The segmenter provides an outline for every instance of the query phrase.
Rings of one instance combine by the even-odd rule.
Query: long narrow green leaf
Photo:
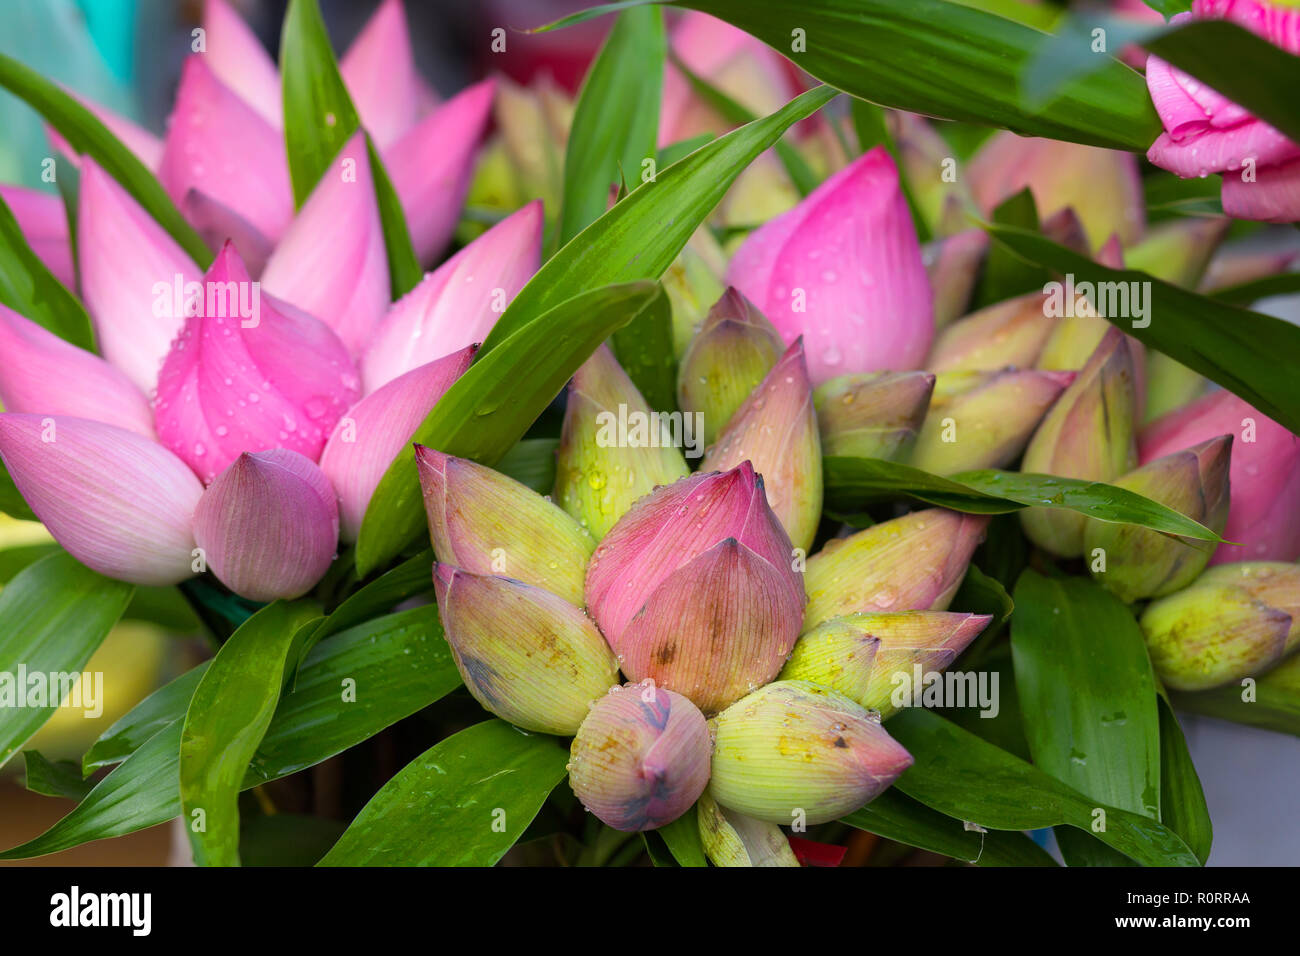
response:
[[[470,727],[434,746],[405,767],[370,800],[319,866],[492,866],[524,832],[554,788],[565,778],[568,753],[556,738],[525,733],[495,718]]]
[[[102,767],[122,762],[153,736],[184,714],[209,663],[205,661],[169,682],[145,698],[102,733],[82,757],[82,771],[85,776]]]
[[[693,808],[676,820],[654,830],[661,838],[678,866],[695,868],[707,867],[708,863],[700,835],[696,809]]]
[[[552,438],[524,439],[518,443],[497,462],[496,469],[543,495],[550,494],[555,485],[556,463],[559,440]]]
[[[384,237],[390,276],[390,292],[392,300],[396,301],[416,286],[422,277],[423,272],[416,254],[401,204],[372,139],[366,134],[368,155],[380,216],[381,227]]]
[[[90,351],[95,351],[94,334],[90,318],[84,307],[49,271],[28,245],[17,222],[7,204],[0,200],[0,302],[70,343]]]
[[[673,321],[671,300],[665,295],[656,298],[629,323],[614,332],[610,342],[617,359],[642,395],[653,409],[672,412],[677,408],[677,380],[678,366],[673,346]]]
[[[82,675],[83,668],[128,606],[134,587],[95,573],[61,550],[30,565],[0,590],[0,714],[0,766],[4,765],[23,743],[50,718],[72,688],[71,675]],[[87,710],[103,705],[102,688],[92,684],[77,687],[76,698]]]
[[[1212,843],[1213,829],[1204,793],[1179,723],[1169,702],[1162,696],[1158,699],[1161,745],[1161,820],[1182,837],[1204,864],[1208,859]]]
[[[62,797],[77,800],[83,799],[93,787],[93,784],[83,779],[75,763],[68,761],[53,762],[44,757],[38,750],[24,750],[23,755],[25,764],[24,771],[24,785],[27,790],[49,796]]]

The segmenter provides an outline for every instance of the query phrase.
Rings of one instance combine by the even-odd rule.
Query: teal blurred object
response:
[[[137,0],[7,0],[0,4],[0,51],[68,88],[130,118],[138,118],[138,106],[129,84],[134,56],[133,39]],[[56,186],[41,181],[42,159],[52,155],[41,117],[23,102],[4,91],[0,94],[0,180],[53,191]]]

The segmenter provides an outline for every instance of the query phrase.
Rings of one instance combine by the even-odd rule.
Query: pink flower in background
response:
[[[37,256],[56,278],[66,286],[73,287],[75,283],[75,272],[68,232],[68,224],[63,202],[57,194],[43,192],[18,186],[0,185],[0,198],[8,206],[27,242]]]

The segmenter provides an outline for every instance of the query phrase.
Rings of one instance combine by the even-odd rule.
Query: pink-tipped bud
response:
[[[926,364],[927,368],[936,373],[955,371],[997,371],[1007,367],[1034,367],[1058,320],[1045,314],[1043,294],[1035,293],[991,305],[954,322],[941,333]]]
[[[830,456],[852,456],[893,460],[905,459],[912,449],[930,401],[936,377],[927,371],[866,373],[837,377],[817,386],[814,395],[824,454]]]
[[[943,329],[965,313],[982,263],[989,244],[988,235],[983,229],[975,228],[933,241],[922,248],[927,267],[927,272],[934,295],[935,324],[937,329]]]

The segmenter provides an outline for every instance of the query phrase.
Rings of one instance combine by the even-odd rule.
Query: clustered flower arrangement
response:
[[[1243,306],[1291,288],[1290,253],[1233,242],[1265,221],[1300,220],[1298,116],[1232,73],[1183,74],[1182,21],[1216,21],[1226,52],[1300,54],[1300,9],[1256,0],[1156,4],[1175,18],[1103,21],[1168,58],[1123,51],[1146,75],[1097,52],[1044,107],[1006,93],[996,74],[1067,54],[1078,21],[1046,33],[963,4],[873,4],[871,24],[834,1],[702,0],[675,22],[654,5],[621,9],[574,102],[551,83],[484,82],[440,103],[414,69],[401,0],[386,0],[337,66],[313,0],[290,2],[278,67],[224,0],[207,0],[201,47],[187,59],[163,140],[3,60],[0,81],[45,114],[67,198],[3,187],[7,279],[0,293],[0,505],[16,519],[39,520],[58,545],[11,575],[0,594],[0,671],[77,672],[140,595],[184,596],[214,640],[212,659],[162,686],[109,728],[72,769],[26,751],[28,786],[81,799],[53,828],[0,857],[34,857],[180,817],[198,863],[238,864],[281,779],[335,758],[418,713],[419,756],[381,780],[311,859],[329,865],[526,862],[781,865],[857,863],[886,843],[986,865],[1054,863],[1024,831],[1053,826],[1066,863],[1202,864],[1212,824],[1172,706],[1300,733],[1300,407],[1292,378],[1300,330]],[[919,58],[890,85],[881,21],[923,46],[934,15],[965,24],[971,43],[931,98],[944,58]],[[59,704],[15,705],[13,681],[0,724],[0,759],[12,758]],[[980,52],[993,36],[1014,58]]]

